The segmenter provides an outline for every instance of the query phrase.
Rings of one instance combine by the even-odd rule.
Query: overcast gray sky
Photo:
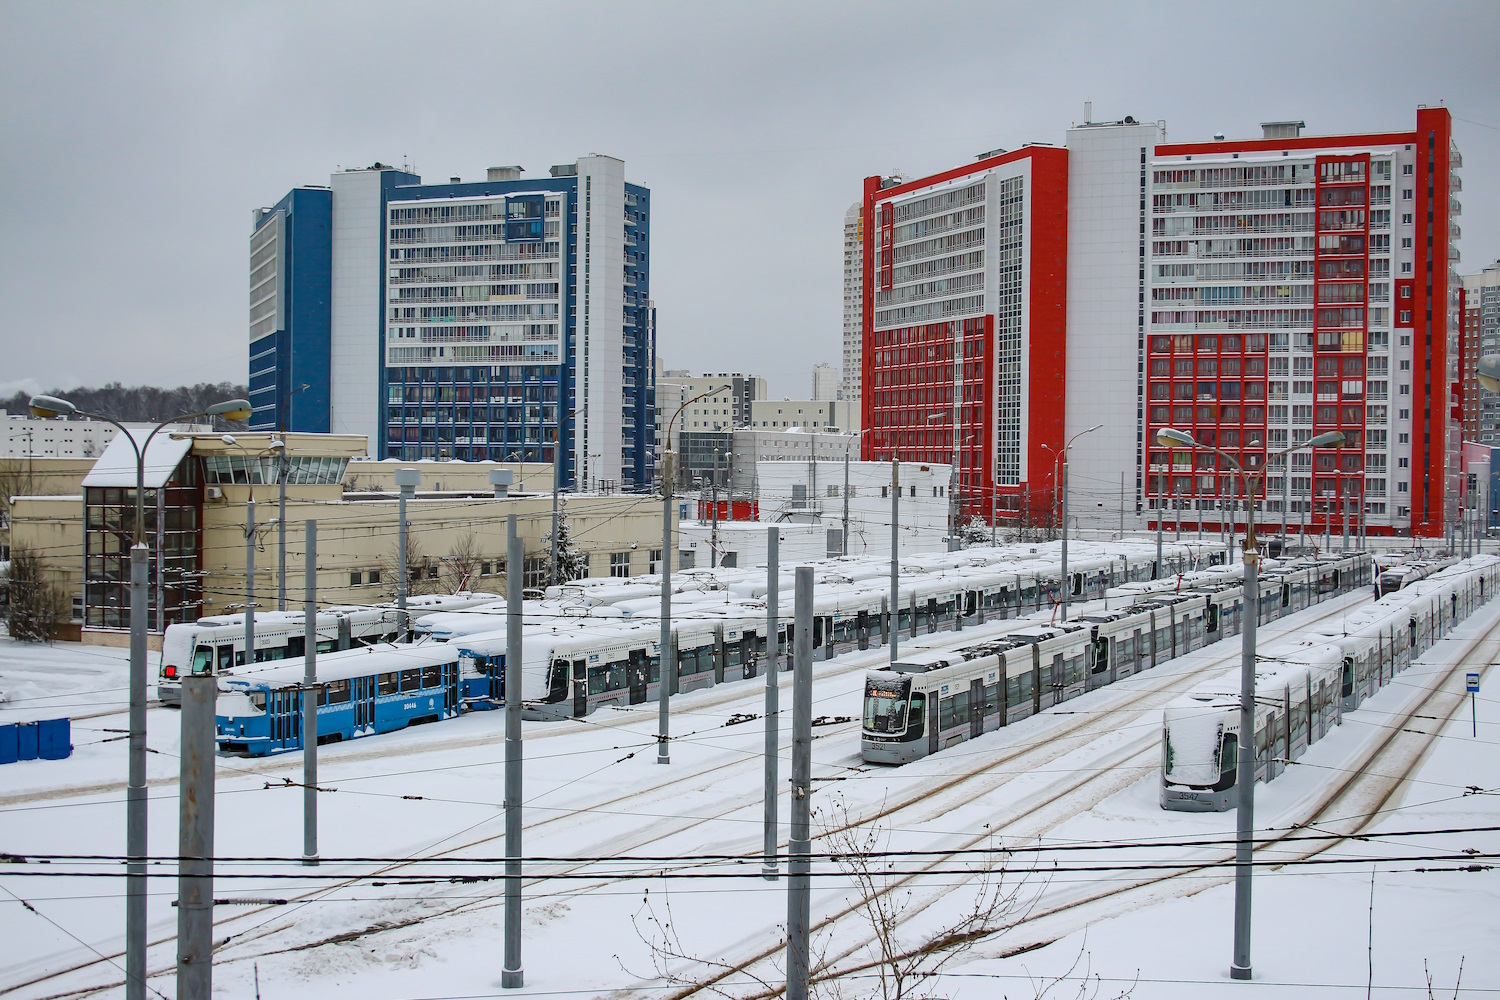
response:
[[[1494,58],[1500,3],[1106,4],[1048,3],[502,3],[84,4],[4,0],[0,12],[0,390],[121,382],[162,384],[247,377],[247,253],[250,212],[299,184],[324,183],[337,167],[411,161],[426,180],[479,179],[488,165],[518,163],[535,172],[593,151],[624,158],[628,177],[653,189],[652,293],[659,309],[659,352],[671,367],[763,373],[775,395],[807,395],[811,365],[841,360],[841,220],[866,175],[899,169],[913,175],[944,169],[992,147],[1062,139],[1090,99],[1097,119],[1165,119],[1171,141],[1257,135],[1260,120],[1303,117],[1312,133],[1412,129],[1417,104],[1444,102],[1454,112],[1463,165],[1463,273],[1500,258],[1500,78]]]

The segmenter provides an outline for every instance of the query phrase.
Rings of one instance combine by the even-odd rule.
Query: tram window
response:
[[[253,691],[248,694],[249,701],[254,709],[264,711],[266,704],[266,693],[263,691]]]
[[[892,693],[873,692],[866,695],[864,727],[867,731],[881,733],[899,733],[906,725],[907,700]]]
[[[912,739],[920,738],[923,734],[925,726],[925,706],[926,696],[921,693],[915,693],[911,695],[908,716],[907,736]]]
[[[660,681],[660,660],[659,656],[650,656],[647,658],[648,678],[648,683],[654,683]]]
[[[319,641],[316,646],[317,652],[322,653],[332,652],[336,650],[337,644],[335,640],[327,640],[325,641]]]
[[[552,662],[549,677],[549,688],[548,701],[554,703],[560,701],[566,696],[569,682],[569,668],[568,661],[560,659]]]
[[[277,660],[284,659],[288,653],[285,646],[259,651],[258,656],[258,660]]]
[[[399,671],[400,683],[400,689],[407,692],[416,690],[420,686],[421,672],[421,668],[414,668]]]
[[[235,650],[231,644],[226,644],[218,647],[218,666],[221,671],[230,669],[236,662]]]
[[[397,692],[398,674],[394,672],[379,675],[377,679],[377,694],[382,695],[393,694]]]
[[[326,684],[323,691],[324,704],[336,704],[347,703],[350,699],[350,683],[348,679],[331,681]]]
[[[984,686],[984,714],[990,716],[998,714],[1000,706],[1000,687],[998,683]]]
[[[431,665],[422,668],[421,677],[421,687],[429,689],[441,686],[441,665]]]
[[[195,650],[192,666],[192,672],[197,675],[212,672],[214,658],[214,651],[212,646],[200,645]]]

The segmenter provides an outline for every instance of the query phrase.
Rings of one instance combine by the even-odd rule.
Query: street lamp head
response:
[[[1308,441],[1307,447],[1312,448],[1342,445],[1345,441],[1345,436],[1343,432],[1339,431],[1330,431],[1316,436]]]
[[[230,446],[237,446],[238,444],[237,440],[232,434],[225,434],[220,437],[221,442]]]
[[[1476,366],[1476,376],[1481,388],[1491,392],[1500,392],[1500,355],[1486,355],[1479,359]]]
[[[1159,444],[1169,447],[1175,445],[1179,445],[1197,448],[1198,444],[1191,434],[1174,428],[1163,428],[1158,431],[1157,439]]]
[[[253,408],[248,400],[238,398],[217,403],[210,406],[204,411],[207,416],[221,416],[228,420],[237,421],[249,420],[253,412]]]
[[[30,400],[29,409],[32,415],[42,418],[53,418],[58,416],[77,412],[77,407],[67,400],[57,397],[46,395],[36,395]]]
[[[284,441],[280,439],[272,439],[268,444],[266,450],[269,451],[285,451],[286,446]]]

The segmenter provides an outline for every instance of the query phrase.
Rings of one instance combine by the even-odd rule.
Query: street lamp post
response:
[[[1190,433],[1165,427],[1158,432],[1158,442],[1165,446],[1179,445],[1211,451],[1226,460],[1244,484],[1247,501],[1247,530],[1243,553],[1244,578],[1243,589],[1245,613],[1243,617],[1238,754],[1236,775],[1237,803],[1234,951],[1231,978],[1246,980],[1251,978],[1250,944],[1251,914],[1251,868],[1253,851],[1255,759],[1254,739],[1255,731],[1254,707],[1256,635],[1259,612],[1258,570],[1259,554],[1254,524],[1253,501],[1257,480],[1264,475],[1265,466],[1253,477],[1249,477],[1235,458],[1214,447],[1199,444]],[[1284,457],[1294,452],[1343,443],[1343,432],[1331,431],[1314,437],[1306,443],[1271,454],[1268,458]]]
[[[671,526],[671,510],[673,491],[673,476],[671,442],[672,429],[677,418],[687,406],[710,395],[733,388],[728,385],[710,389],[683,402],[669,420],[662,459],[663,527],[661,603],[659,646],[659,667],[657,764],[669,764],[669,697],[670,693],[669,670],[676,671],[675,663],[668,665],[671,652],[671,565],[672,561]]]
[[[1068,440],[1058,457],[1061,461],[1062,523],[1061,561],[1062,595],[1060,614],[1061,620],[1066,621],[1068,608],[1071,599],[1072,587],[1068,572],[1068,468],[1067,453],[1077,439],[1101,428],[1104,424],[1098,424],[1078,433]]]
[[[248,400],[234,399],[217,403],[202,411],[178,416],[155,426],[140,444],[121,422],[106,415],[84,411],[65,399],[40,394],[30,400],[30,413],[41,418],[74,415],[103,420],[116,426],[131,444],[136,457],[135,519],[132,533],[130,603],[128,782],[127,786],[126,1000],[144,1000],[146,989],[146,860],[147,854],[146,735],[148,595],[147,547],[142,540],[144,509],[144,460],[152,438],[167,425],[204,416],[220,416],[236,421],[248,419],[253,411]]]
[[[841,556],[847,556],[849,547],[849,505],[850,483],[850,448],[871,428],[865,428],[853,434],[846,443],[844,461],[844,481],[843,488]]]

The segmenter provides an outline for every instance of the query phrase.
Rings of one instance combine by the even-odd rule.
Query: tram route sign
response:
[[[1477,694],[1480,689],[1480,672],[1466,672],[1466,690],[1471,696],[1471,737],[1477,737]]]

